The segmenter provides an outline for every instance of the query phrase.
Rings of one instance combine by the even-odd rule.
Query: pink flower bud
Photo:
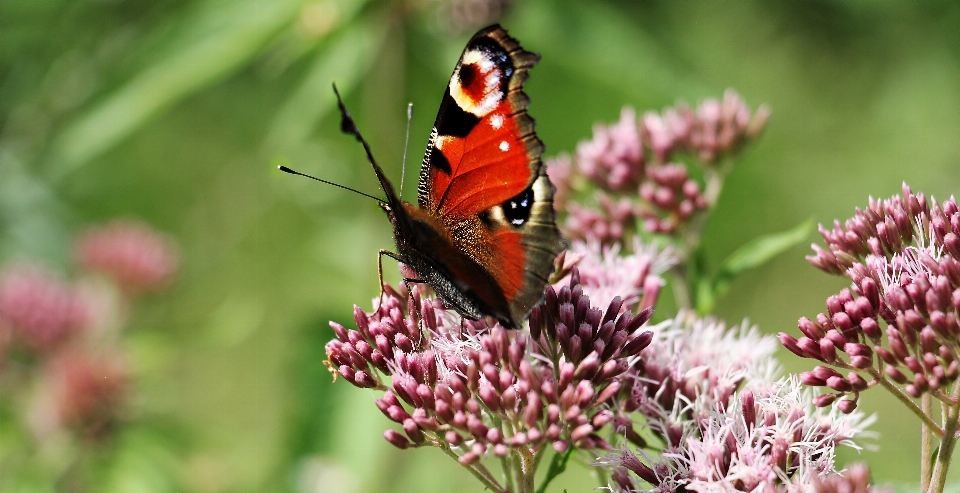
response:
[[[615,396],[621,387],[621,383],[615,379],[608,385],[597,395],[596,402],[598,403],[602,403]]]
[[[826,383],[827,387],[837,391],[846,392],[852,390],[851,384],[845,379],[838,376],[834,376],[827,379]]]
[[[463,439],[461,435],[454,431],[449,431],[445,433],[444,438],[446,442],[453,446],[457,446],[463,442]]]
[[[778,338],[783,346],[790,351],[796,355],[800,357],[804,358],[808,357],[804,351],[797,345],[797,340],[788,334],[783,332],[778,333]]]
[[[402,425],[405,432],[412,442],[416,444],[421,444],[424,440],[424,436],[422,432],[419,428],[416,423],[412,418],[409,418],[404,421]]]
[[[405,437],[398,432],[394,430],[386,430],[383,435],[386,440],[396,447],[400,449],[405,449],[411,447],[412,443]]]
[[[589,424],[584,424],[574,429],[571,433],[571,441],[575,443],[590,435],[594,430],[593,426]]]
[[[903,384],[907,382],[907,378],[895,367],[891,365],[885,367],[885,374],[893,380],[898,383]]]
[[[852,367],[859,369],[866,369],[872,367],[873,361],[871,357],[857,355],[850,358],[850,363]]]
[[[813,402],[816,407],[826,407],[833,403],[837,397],[836,394],[822,394],[814,397]]]
[[[877,340],[882,336],[882,332],[880,328],[875,319],[870,317],[866,317],[860,321],[860,326],[864,333],[873,340]]]
[[[603,410],[596,414],[591,421],[591,423],[595,429],[599,430],[600,429],[612,420],[613,420],[614,416],[612,412],[608,410]]]
[[[856,372],[849,372],[846,379],[854,390],[858,390],[858,391],[866,389],[868,387],[868,383]]]
[[[819,341],[820,347],[820,353],[824,362],[830,363],[834,363],[837,359],[837,354],[836,349],[832,340],[828,338],[824,338]]]
[[[841,412],[845,414],[849,414],[853,412],[857,407],[857,401],[846,399],[848,400],[841,400],[837,405],[837,409],[841,411]]]
[[[822,386],[826,385],[826,380],[820,378],[812,372],[802,372],[800,375],[800,382],[805,385],[810,386]]]
[[[798,326],[801,332],[807,337],[816,341],[824,337],[825,333],[818,325],[806,317],[801,317],[798,322]]]

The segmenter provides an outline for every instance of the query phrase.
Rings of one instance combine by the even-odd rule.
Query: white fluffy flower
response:
[[[828,408],[818,408],[812,405],[813,391],[803,387],[795,375],[772,382],[762,382],[758,385],[747,384],[729,406],[718,406],[699,418],[689,419],[687,425],[688,431],[680,445],[660,455],[659,460],[641,451],[620,450],[601,459],[597,464],[608,467],[625,467],[630,470],[656,471],[657,484],[631,490],[657,492],[682,485],[688,491],[709,492],[811,492],[814,481],[836,473],[835,448],[841,445],[861,449],[853,440],[870,436],[865,430],[874,420],[858,412],[843,414]]]
[[[633,241],[632,254],[620,255],[622,246],[618,243],[611,246],[603,246],[599,241],[593,240],[583,241],[575,240],[568,252],[568,256],[577,259],[581,282],[584,292],[595,306],[606,306],[618,295],[624,300],[624,309],[629,309],[642,302],[641,308],[652,305],[665,282],[661,275],[679,262],[671,246],[663,248],[655,242],[645,244],[635,237]],[[563,279],[555,285],[560,286],[568,284],[568,279]]]

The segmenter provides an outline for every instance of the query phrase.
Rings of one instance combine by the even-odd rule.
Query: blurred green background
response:
[[[709,259],[715,263],[753,237],[789,228],[811,217],[822,223],[846,218],[871,195],[884,198],[899,192],[901,182],[943,199],[960,190],[960,4],[954,1],[901,2],[881,1],[706,2],[493,0],[324,1],[278,0],[0,0],[0,253],[3,259],[37,257],[52,265],[68,265],[67,238],[82,226],[118,217],[138,217],[178,239],[183,267],[171,291],[138,307],[127,335],[137,377],[139,415],[173,425],[177,444],[118,465],[101,491],[292,492],[482,492],[480,485],[437,450],[396,451],[380,437],[388,422],[372,404],[374,395],[331,380],[322,363],[331,319],[348,322],[353,302],[366,306],[376,293],[376,251],[393,246],[390,226],[372,200],[276,171],[278,163],[371,193],[378,187],[358,145],[339,133],[330,83],[336,80],[381,165],[399,182],[407,101],[415,104],[406,191],[412,197],[418,163],[444,87],[464,43],[474,30],[498,19],[526,48],[543,55],[526,88],[548,156],[573,149],[596,122],[615,122],[623,105],[658,110],[681,99],[692,103],[734,87],[752,107],[767,102],[774,112],[763,138],[749,148],[731,176],[704,238]],[[810,249],[797,247],[763,268],[737,279],[717,313],[734,324],[747,316],[767,333],[795,330],[797,317],[816,314],[843,283],[808,266],[803,258]],[[877,451],[863,453],[879,482],[917,481],[919,469],[919,423],[886,394],[872,390],[861,399],[863,410],[879,413]],[[588,491],[595,486],[584,467],[575,466],[551,486],[551,491]],[[174,480],[157,479],[143,462],[168,464]],[[813,366],[782,351],[785,367],[796,372]]]

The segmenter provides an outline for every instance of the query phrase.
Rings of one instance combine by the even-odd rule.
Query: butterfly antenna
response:
[[[291,169],[285,166],[281,165],[277,167],[281,170],[290,174],[297,175],[315,180],[316,181],[330,185],[353,192],[358,194],[375,200],[379,203],[385,203],[386,200],[365,193],[346,186],[322,179],[303,173]]]
[[[402,203],[380,166],[376,162],[368,144],[361,135],[353,119],[344,104],[335,84],[333,84],[333,89],[337,97],[340,113],[341,111],[341,130],[345,133],[353,135],[362,145],[380,183],[381,188],[387,197],[385,203],[389,209],[397,210],[403,207]]]
[[[407,115],[407,121],[405,141],[404,149],[401,172],[400,191],[399,195],[402,199],[402,193],[404,182],[406,166],[406,161],[409,142],[411,124],[413,109],[413,104],[408,102]]]

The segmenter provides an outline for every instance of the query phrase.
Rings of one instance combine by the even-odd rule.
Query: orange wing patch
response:
[[[515,120],[509,113],[511,106],[509,102],[502,102],[497,109],[481,120],[465,138],[448,138],[437,136],[438,148],[450,165],[451,173],[437,169],[431,170],[431,202],[434,206],[434,212],[442,216],[449,215],[464,217],[474,215],[514,197],[525,189],[531,180],[530,157]]]

